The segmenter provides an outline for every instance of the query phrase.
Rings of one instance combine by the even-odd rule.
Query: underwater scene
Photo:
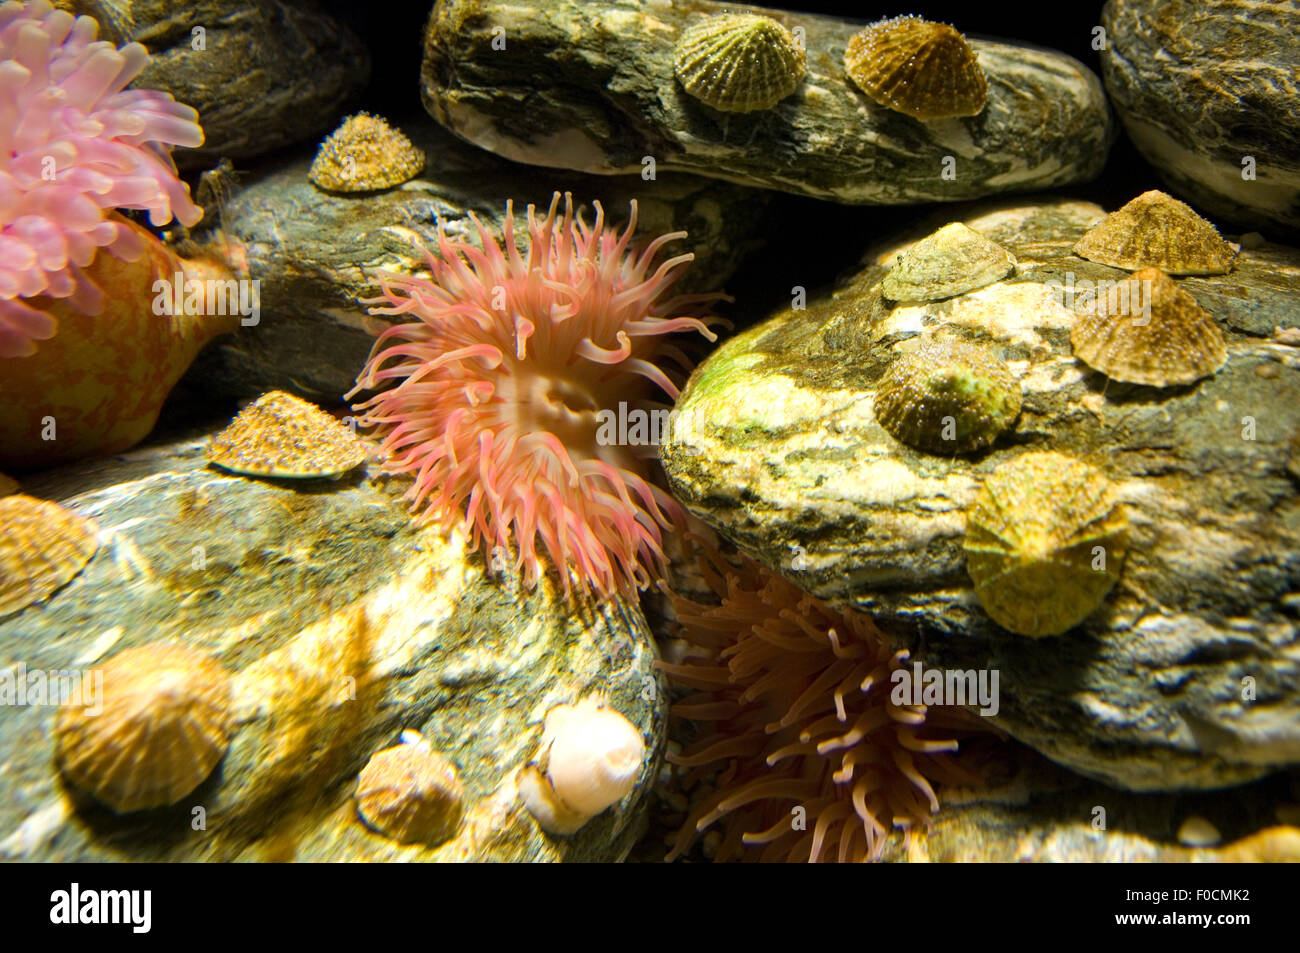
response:
[[[0,4],[0,860],[12,862],[1272,862],[1300,860],[1300,3],[1289,0],[1101,0],[1045,5],[790,2],[795,10],[691,0],[8,0]]]

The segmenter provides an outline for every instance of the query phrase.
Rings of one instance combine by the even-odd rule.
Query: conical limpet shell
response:
[[[464,794],[455,766],[444,756],[434,751],[426,740],[415,731],[405,731],[398,745],[380,751],[373,755],[359,775],[356,798],[358,812],[368,827],[402,844],[420,843],[435,846],[455,836],[464,812]]]
[[[97,551],[99,545],[96,526],[91,520],[79,516],[56,503],[17,493],[0,496],[0,617],[47,598],[78,575]]]
[[[675,49],[674,70],[678,81],[691,96],[720,111],[745,113],[771,108],[795,91],[806,73],[806,53],[790,31],[771,17],[747,14],[721,14],[706,18],[685,31]]]
[[[882,293],[891,300],[920,302],[941,300],[981,288],[1000,280],[1016,269],[1016,259],[1005,249],[961,223],[950,223],[908,248],[882,282]]]
[[[921,120],[931,120],[978,115],[984,108],[987,97],[987,81],[974,53],[960,32],[953,27],[912,16],[902,16],[873,23],[850,39],[844,57],[845,71],[856,86],[879,104]]]
[[[1189,206],[1158,190],[1151,190],[1138,196],[1088,230],[1073,248],[1074,253],[1090,261],[1130,270],[1152,267],[1171,275],[1202,275],[1225,274],[1231,269],[1237,251],[1221,237],[1213,225],[1199,215]]]
[[[995,623],[1017,634],[1036,637],[1060,634],[1078,624],[1098,608],[1119,577],[1127,545],[1127,517],[1110,484],[1099,471],[1059,453],[1041,452],[1025,454],[999,466],[988,476],[968,513],[964,547],[967,569],[980,602]]]
[[[1224,338],[1213,318],[1197,304],[1195,298],[1157,268],[1141,270],[1115,287],[1114,301],[1099,292],[1093,313],[1079,315],[1070,333],[1075,357],[1116,381],[1161,387],[1188,384],[1214,373],[1228,358]]]
[[[877,420],[895,438],[911,446],[937,454],[965,453],[987,446],[1014,423],[1021,409],[1021,388],[1010,368],[987,348],[958,340],[931,341],[923,343],[916,351],[897,358],[880,379],[872,402]]]
[[[174,643],[158,642],[122,651],[102,665],[102,712],[78,706],[61,708],[56,729],[59,764],[67,779],[119,813],[171,805],[185,797],[207,778],[228,748],[231,695],[230,676],[220,664],[205,654]]]
[[[322,190],[345,193],[375,191],[395,187],[419,175],[425,165],[425,153],[380,117],[362,112],[347,118],[321,145],[308,173],[309,180]]]
[[[234,473],[279,478],[308,478],[337,477],[365,461],[366,447],[350,429],[316,406],[284,392],[272,390],[244,408],[229,426],[214,438],[209,447],[207,457],[210,463]]]

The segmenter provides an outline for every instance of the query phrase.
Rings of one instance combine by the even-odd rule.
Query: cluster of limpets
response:
[[[748,14],[722,14],[705,18],[688,28],[681,37],[675,49],[674,62],[675,75],[687,93],[706,105],[723,112],[745,113],[770,109],[795,91],[806,74],[806,53],[792,32],[771,17]]]
[[[1097,609],[1118,580],[1127,548],[1127,516],[1109,481],[1096,469],[1054,451],[1023,454],[997,467],[986,479],[968,513],[964,548],[967,568],[982,606],[997,624],[1017,634],[1035,637],[1058,635],[1079,624]]]
[[[975,54],[965,39],[954,27],[910,16],[882,20],[869,26],[851,38],[844,56],[844,71],[854,85],[878,104],[917,119],[932,120],[978,115],[987,102],[987,81]],[[699,101],[721,112],[747,113],[771,109],[796,91],[807,73],[807,56],[801,38],[772,17],[745,13],[726,13],[705,17],[689,27],[681,36],[674,50],[674,74],[684,90]]]
[[[931,453],[961,454],[984,448],[1013,425],[1021,410],[1021,388],[1013,372],[989,348],[955,339],[931,340],[893,362],[877,384],[873,400],[875,416],[885,430],[906,444]]]
[[[464,814],[464,793],[456,768],[449,759],[434,750],[426,739],[415,731],[403,731],[398,745],[381,750],[372,756],[359,775],[356,796],[358,813],[369,828],[399,843],[436,846],[456,836]]]
[[[974,52],[960,32],[948,25],[912,16],[903,16],[872,23],[851,39],[844,55],[845,71],[854,84],[878,104],[920,120],[935,120],[978,115],[984,109],[987,99],[987,81]]]
[[[318,407],[283,391],[271,391],[243,409],[227,428],[213,438],[207,452],[207,460],[215,466],[242,475],[290,479],[336,478],[364,462],[366,455],[365,446],[352,430]]]
[[[308,177],[313,184],[325,191],[347,193],[377,191],[394,187],[414,178],[424,169],[426,158],[424,152],[380,117],[363,112],[346,118],[336,131],[323,141],[309,170]]]
[[[53,502],[18,493],[0,496],[0,617],[19,611],[32,604],[45,600],[77,576],[99,549],[98,529],[94,523]]]
[[[65,778],[118,813],[125,813],[175,804],[199,786],[211,773],[228,748],[231,716],[231,680],[224,667],[204,653],[170,642],[156,642],[123,651],[102,665],[102,710],[79,706],[62,707],[56,725],[57,759]]]

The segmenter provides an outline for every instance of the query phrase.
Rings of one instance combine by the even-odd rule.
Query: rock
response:
[[[1101,16],[1108,44],[1101,58],[1106,89],[1132,141],[1171,187],[1203,210],[1237,224],[1293,232],[1300,229],[1300,102],[1300,8],[1291,3],[1262,4],[1241,0],[1109,0]]]
[[[1300,829],[1277,822],[1275,815],[1286,798],[1285,786],[1271,779],[1236,791],[1228,798],[1218,793],[1139,795],[1112,789],[1067,772],[1024,749],[1005,747],[983,764],[978,785],[939,790],[941,806],[930,834],[907,843],[903,838],[891,838],[883,859],[890,861],[969,863],[1187,863],[1300,861]],[[1210,816],[1231,842],[1221,846],[1180,844],[1178,818],[1194,813]]]
[[[767,198],[740,187],[681,175],[648,184],[638,176],[600,179],[521,167],[463,144],[426,119],[422,123],[396,124],[428,153],[429,161],[422,175],[395,190],[353,196],[324,194],[307,181],[311,153],[286,159],[257,174],[231,199],[222,216],[227,234],[245,248],[251,275],[261,282],[262,319],[204,355],[191,378],[210,393],[249,398],[270,389],[284,389],[328,404],[352,388],[374,341],[373,329],[383,329],[383,319],[369,318],[358,299],[373,297],[378,291],[369,274],[374,269],[411,271],[423,265],[412,251],[412,238],[432,246],[440,220],[451,236],[477,236],[469,212],[499,231],[508,198],[521,216],[530,202],[546,208],[554,191],[571,191],[579,204],[599,200],[614,221],[626,221],[630,199],[638,200],[638,220],[645,235],[685,229],[690,237],[676,246],[697,256],[678,287],[683,290],[716,290],[730,275],[760,229]]]
[[[1000,671],[1001,709],[994,721],[1020,740],[1078,772],[1135,790],[1214,788],[1244,782],[1300,760],[1300,506],[1294,462],[1300,423],[1300,354],[1273,334],[1300,324],[1300,250],[1267,243],[1242,251],[1231,274],[1178,281],[1215,318],[1227,339],[1227,364],[1195,385],[1162,389],[1109,382],[1070,355],[1068,287],[1082,295],[1090,281],[1126,279],[1126,273],[1072,256],[1070,247],[1103,213],[1095,204],[1059,201],[966,209],[959,219],[1016,255],[1020,270],[1002,281],[946,301],[890,307],[878,290],[883,276],[911,240],[875,248],[864,269],[798,311],[786,309],[723,344],[690,378],[661,456],[675,492],[694,512],[757,559],[828,602],[868,612],[928,667]],[[1014,635],[993,624],[975,596],[962,551],[966,511],[987,475],[1002,462],[1043,449],[1076,457],[1107,475],[1129,515],[1128,555],[1116,586],[1082,625],[1058,637],[1034,639]],[[914,347],[920,331],[938,329],[987,341],[1021,380],[1024,407],[1018,424],[983,453],[953,458],[914,450],[889,437],[872,414],[872,389],[894,355]],[[945,223],[935,218],[913,241]]]
[[[234,719],[230,748],[213,774],[194,793],[172,807],[117,817],[56,776],[51,735],[56,712],[51,705],[6,706],[0,738],[0,855],[27,860],[229,860],[384,861],[395,860],[620,860],[645,826],[644,803],[662,756],[667,701],[652,664],[657,653],[636,605],[628,603],[567,605],[549,580],[529,594],[513,580],[491,577],[460,540],[415,527],[388,480],[290,482],[243,479],[204,467],[202,440],[179,440],[27,480],[26,492],[57,499],[96,520],[105,535],[100,552],[80,575],[46,602],[0,620],[1,689],[36,685],[35,672],[93,672],[100,660],[131,646],[169,638],[213,654],[233,675]],[[534,755],[548,710],[598,689],[644,733],[648,754],[634,792],[566,840],[544,835],[515,796],[515,775]],[[458,837],[435,849],[399,845],[369,830],[356,816],[356,776],[374,752],[392,746],[407,729],[418,731],[459,769],[467,810]]]
[[[642,171],[652,159],[659,173],[684,171],[851,204],[901,204],[955,200],[1087,181],[1099,173],[1114,134],[1101,83],[1086,67],[1064,54],[981,39],[970,41],[988,78],[988,105],[973,118],[922,122],[878,105],[848,82],[842,63],[847,42],[863,24],[814,15],[764,11],[792,30],[804,31],[808,74],[798,90],[769,111],[722,115],[690,97],[674,78],[674,43],[699,16],[731,10],[722,3],[679,4],[633,0],[560,0],[542,6],[468,0],[439,0],[426,27],[422,96],[429,113],[464,139],[517,161],[605,174]]]
[[[274,0],[195,0],[180,6],[170,0],[72,0],[64,5],[75,13],[93,16],[100,24],[100,36],[117,44],[137,41],[148,47],[153,59],[134,85],[163,90],[198,110],[206,141],[201,148],[176,152],[177,162],[190,169],[211,166],[221,157],[236,159],[269,153],[290,144],[319,136],[336,125],[342,110],[366,85],[370,72],[370,53],[352,31],[312,4]]]

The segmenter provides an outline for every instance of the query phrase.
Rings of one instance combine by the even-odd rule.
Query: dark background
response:
[[[935,206],[883,207],[845,206],[775,193],[772,204],[773,222],[799,221],[801,232],[814,234],[823,240],[771,241],[753,253],[726,287],[738,299],[732,309],[722,308],[742,327],[788,299],[793,283],[811,290],[831,283],[836,276],[855,265],[868,243],[895,233],[935,210]],[[1092,49],[1093,29],[1100,24],[1103,0],[1043,0],[1037,3],[940,0],[903,3],[847,2],[832,0],[793,0],[770,3],[772,7],[838,16],[865,23],[906,13],[950,23],[965,33],[1018,41],[1058,50],[1077,58],[1100,76],[1100,55]],[[423,28],[433,3],[429,0],[391,0],[367,3],[351,0],[325,0],[322,4],[360,33],[374,54],[372,78],[359,106],[399,121],[404,117],[424,115],[419,96],[419,69]],[[1160,184],[1152,169],[1135,151],[1121,130],[1102,175],[1095,182],[1054,191],[1053,195],[1091,199],[1109,210]],[[543,7],[549,0],[532,0]],[[774,235],[788,230],[777,226]]]

